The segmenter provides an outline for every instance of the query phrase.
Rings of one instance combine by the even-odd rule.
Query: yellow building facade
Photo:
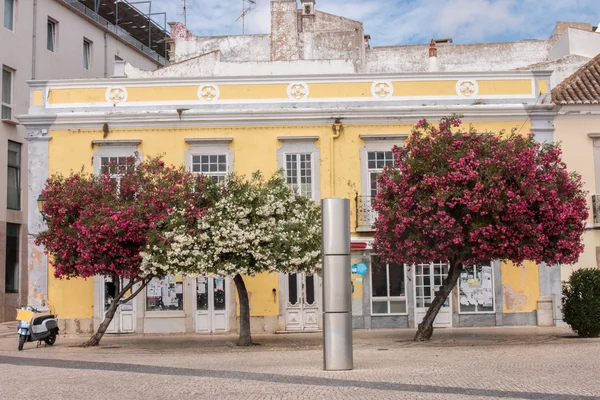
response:
[[[328,75],[193,79],[189,78],[159,78],[32,82],[30,114],[19,118],[29,131],[29,198],[37,199],[47,176],[81,169],[98,174],[106,164],[137,152],[141,158],[161,154],[167,163],[184,166],[194,172],[220,176],[233,172],[248,175],[257,170],[269,175],[283,168],[290,184],[315,201],[331,196],[351,199],[352,243],[353,326],[358,329],[407,328],[418,325],[448,269],[440,263],[405,266],[383,264],[372,251],[374,214],[370,203],[377,190],[374,180],[382,169],[393,162],[392,147],[401,146],[415,123],[424,117],[432,121],[454,113],[463,115],[464,128],[471,124],[480,131],[495,132],[516,128],[546,140],[552,118],[532,106],[548,98],[550,72],[514,71],[510,72]],[[438,327],[554,324],[555,286],[560,284],[560,268],[527,263],[519,267],[491,259],[488,264],[466,269],[435,323]],[[130,304],[122,305],[109,332],[169,333],[180,332],[217,333],[237,330],[235,288],[230,279],[171,276],[156,280]],[[264,274],[245,278],[249,294],[253,332],[320,330],[321,326],[321,277],[292,274]],[[30,302],[38,306],[51,305],[67,332],[89,332],[99,325],[116,286],[106,278],[57,280],[42,250],[30,242]],[[39,215],[30,215],[30,233],[44,229]]]

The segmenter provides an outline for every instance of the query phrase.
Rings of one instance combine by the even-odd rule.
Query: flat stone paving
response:
[[[127,335],[106,337],[100,347],[84,349],[75,346],[83,341],[82,337],[59,337],[55,346],[36,348],[35,343],[26,343],[24,352],[16,352],[16,336],[0,338],[0,399],[11,399],[306,399],[600,399],[600,339],[577,339],[565,328],[460,328],[435,331],[433,340],[425,344],[411,341],[413,330],[354,331],[354,371],[326,372],[322,370],[321,335],[317,333],[286,335],[255,335],[253,339],[263,345],[250,348],[235,348],[235,335],[204,336],[196,335],[147,336]]]

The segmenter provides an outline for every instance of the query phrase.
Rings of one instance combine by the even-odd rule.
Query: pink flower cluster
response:
[[[186,219],[198,218],[205,213],[209,200],[205,194],[205,182],[203,177],[194,175],[179,168],[167,166],[159,158],[152,158],[128,170],[124,170],[119,180],[112,179],[108,174],[93,176],[82,172],[74,173],[67,177],[56,175],[49,179],[43,192],[46,202],[43,210],[48,229],[36,237],[37,244],[44,246],[55,269],[55,276],[60,278],[89,277],[97,274],[135,278],[140,276],[140,250],[147,244],[150,233],[156,230],[174,209],[186,209]]]
[[[518,263],[528,260],[539,262],[568,264],[576,262],[583,249],[581,239],[588,214],[585,193],[579,176],[568,172],[561,158],[561,151],[558,145],[536,143],[531,135],[520,136],[514,132],[497,135],[467,131],[451,131],[462,123],[457,117],[443,118],[437,128],[420,120],[403,147],[394,148],[396,168],[387,168],[379,179],[380,189],[374,205],[377,212],[375,250],[393,262],[409,264],[439,260],[449,260],[470,264],[496,259],[509,260]]]

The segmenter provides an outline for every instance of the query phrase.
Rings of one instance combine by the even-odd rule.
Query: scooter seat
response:
[[[33,325],[38,325],[42,324],[45,320],[49,319],[53,319],[55,318],[54,315],[43,315],[45,316],[40,316],[35,318],[33,321]]]

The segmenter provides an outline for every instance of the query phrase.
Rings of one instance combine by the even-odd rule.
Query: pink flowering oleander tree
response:
[[[493,259],[507,260],[520,264],[526,260],[556,264],[568,264],[576,262],[583,249],[582,238],[588,213],[580,176],[569,172],[561,159],[561,150],[557,144],[539,144],[529,135],[520,135],[514,132],[497,135],[476,132],[472,127],[466,131],[456,130],[462,123],[456,116],[442,119],[437,127],[423,120],[416,125],[404,146],[394,148],[395,168],[386,169],[379,180],[380,190],[373,206],[379,215],[376,223],[375,250],[390,261],[409,265],[437,261],[448,261],[449,271],[417,331],[415,340],[429,340],[433,332],[433,323],[441,307],[455,286],[464,266],[488,262]]]
[[[146,246],[150,234],[157,235],[168,216],[175,210],[185,210],[187,219],[197,219],[204,215],[216,190],[213,185],[202,177],[172,166],[168,166],[159,158],[151,158],[139,164],[134,156],[124,163],[111,165],[102,175],[93,175],[82,172],[72,173],[66,177],[57,174],[49,178],[42,193],[46,200],[42,211],[48,229],[36,236],[36,244],[44,246],[54,270],[55,277],[63,279],[88,278],[100,275],[112,278],[117,285],[117,292],[101,323],[96,332],[83,346],[97,346],[114,316],[118,306],[129,301],[142,291],[153,277],[161,277],[162,272],[142,271],[140,251]]]

